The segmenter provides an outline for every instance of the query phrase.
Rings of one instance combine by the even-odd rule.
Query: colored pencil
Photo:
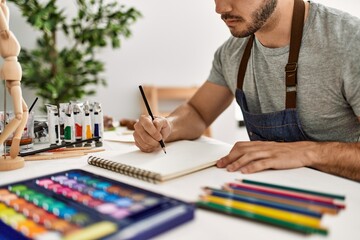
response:
[[[275,196],[271,194],[266,194],[254,191],[248,190],[241,190],[229,187],[230,186],[224,185],[223,188],[224,191],[231,192],[237,194],[256,198],[270,201],[275,202],[282,204],[286,204],[300,207],[308,209],[314,211],[322,213],[326,213],[334,215],[338,213],[339,209],[336,206],[313,202],[306,201],[297,199],[292,199],[287,197],[279,196]]]
[[[255,193],[269,196],[273,196],[286,199],[288,200],[292,200],[317,205],[325,206],[331,208],[339,209],[340,208],[331,203],[328,203],[318,202],[311,199],[305,199],[291,196],[283,195],[276,194],[272,192],[265,192],[261,190],[257,190],[240,187],[237,187],[230,184],[225,184],[224,186],[230,189],[232,189],[238,191],[243,191]]]
[[[317,218],[306,216],[299,214],[289,212],[261,206],[253,204],[245,203],[229,199],[225,199],[220,197],[211,196],[207,195],[200,198],[204,201],[210,202],[221,205],[230,207],[241,210],[247,211],[269,217],[279,219],[285,221],[308,226],[315,227],[320,227],[320,220]]]
[[[298,188],[290,187],[279,185],[267,183],[256,181],[245,179],[238,179],[238,181],[240,181],[244,183],[262,186],[267,187],[280,189],[285,190],[292,191],[309,194],[316,195],[329,198],[333,198],[341,200],[345,200],[345,196],[343,195],[339,195],[321,192],[314,191],[303,189]]]
[[[296,213],[310,216],[318,218],[322,218],[322,214],[308,209],[296,206],[280,203],[270,201],[256,198],[232,193],[222,190],[207,187],[203,190],[209,195],[216,196],[218,197],[227,198],[242,202],[254,204],[277,209]]]
[[[269,224],[305,234],[310,234],[315,233],[323,235],[328,235],[328,230],[324,228],[320,227],[319,228],[307,226],[296,223],[289,222],[274,218],[269,217],[251,212],[233,208],[210,202],[201,201],[196,202],[196,206],[200,208],[230,215],[232,216],[244,218]]]
[[[281,190],[270,188],[260,186],[256,186],[248,184],[236,183],[229,183],[230,186],[233,187],[244,189],[256,190],[262,192],[271,193],[275,195],[287,196],[289,197],[307,200],[311,200],[315,202],[330,204],[334,205],[340,208],[345,208],[345,205],[340,203],[336,203],[334,199],[316,196],[315,196],[308,194],[297,193],[283,190]]]

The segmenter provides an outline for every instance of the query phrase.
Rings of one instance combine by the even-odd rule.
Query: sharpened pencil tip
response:
[[[167,153],[165,148],[164,146],[163,150],[165,154]]]

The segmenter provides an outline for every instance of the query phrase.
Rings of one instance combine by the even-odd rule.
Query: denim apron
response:
[[[290,43],[289,58],[288,63],[285,68],[286,78],[286,109],[276,112],[260,114],[251,113],[248,108],[245,95],[242,88],[247,66],[255,36],[253,35],[250,37],[241,60],[239,68],[236,93],[235,94],[236,100],[241,109],[248,134],[251,141],[255,141],[259,140],[266,141],[288,142],[310,140],[305,134],[302,128],[296,109],[296,96],[297,74],[297,64],[300,48],[303,30],[305,7],[303,0],[295,0],[294,4]]]

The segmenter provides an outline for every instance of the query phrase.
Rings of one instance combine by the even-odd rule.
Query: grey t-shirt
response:
[[[304,27],[304,31],[298,64],[297,109],[301,123],[305,132],[310,138],[320,141],[334,141],[357,142],[360,136],[360,124],[356,116],[360,116],[360,20],[346,13],[315,3],[310,2],[310,11]],[[275,48],[266,48],[256,39],[253,46],[246,73],[243,87],[250,113],[265,113],[279,111],[285,109],[285,66],[288,60],[289,47]],[[248,38],[240,38],[230,37],[215,53],[213,65],[208,81],[227,87],[235,94],[239,64]]]

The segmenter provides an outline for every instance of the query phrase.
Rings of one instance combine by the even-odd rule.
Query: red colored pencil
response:
[[[345,204],[337,203],[334,199],[330,198],[321,197],[308,194],[306,194],[294,192],[284,190],[280,190],[266,187],[256,186],[248,184],[238,183],[229,183],[229,187],[234,187],[251,190],[267,193],[280,196],[290,197],[298,199],[309,200],[316,202],[334,205],[335,206],[339,208],[345,208]]]

